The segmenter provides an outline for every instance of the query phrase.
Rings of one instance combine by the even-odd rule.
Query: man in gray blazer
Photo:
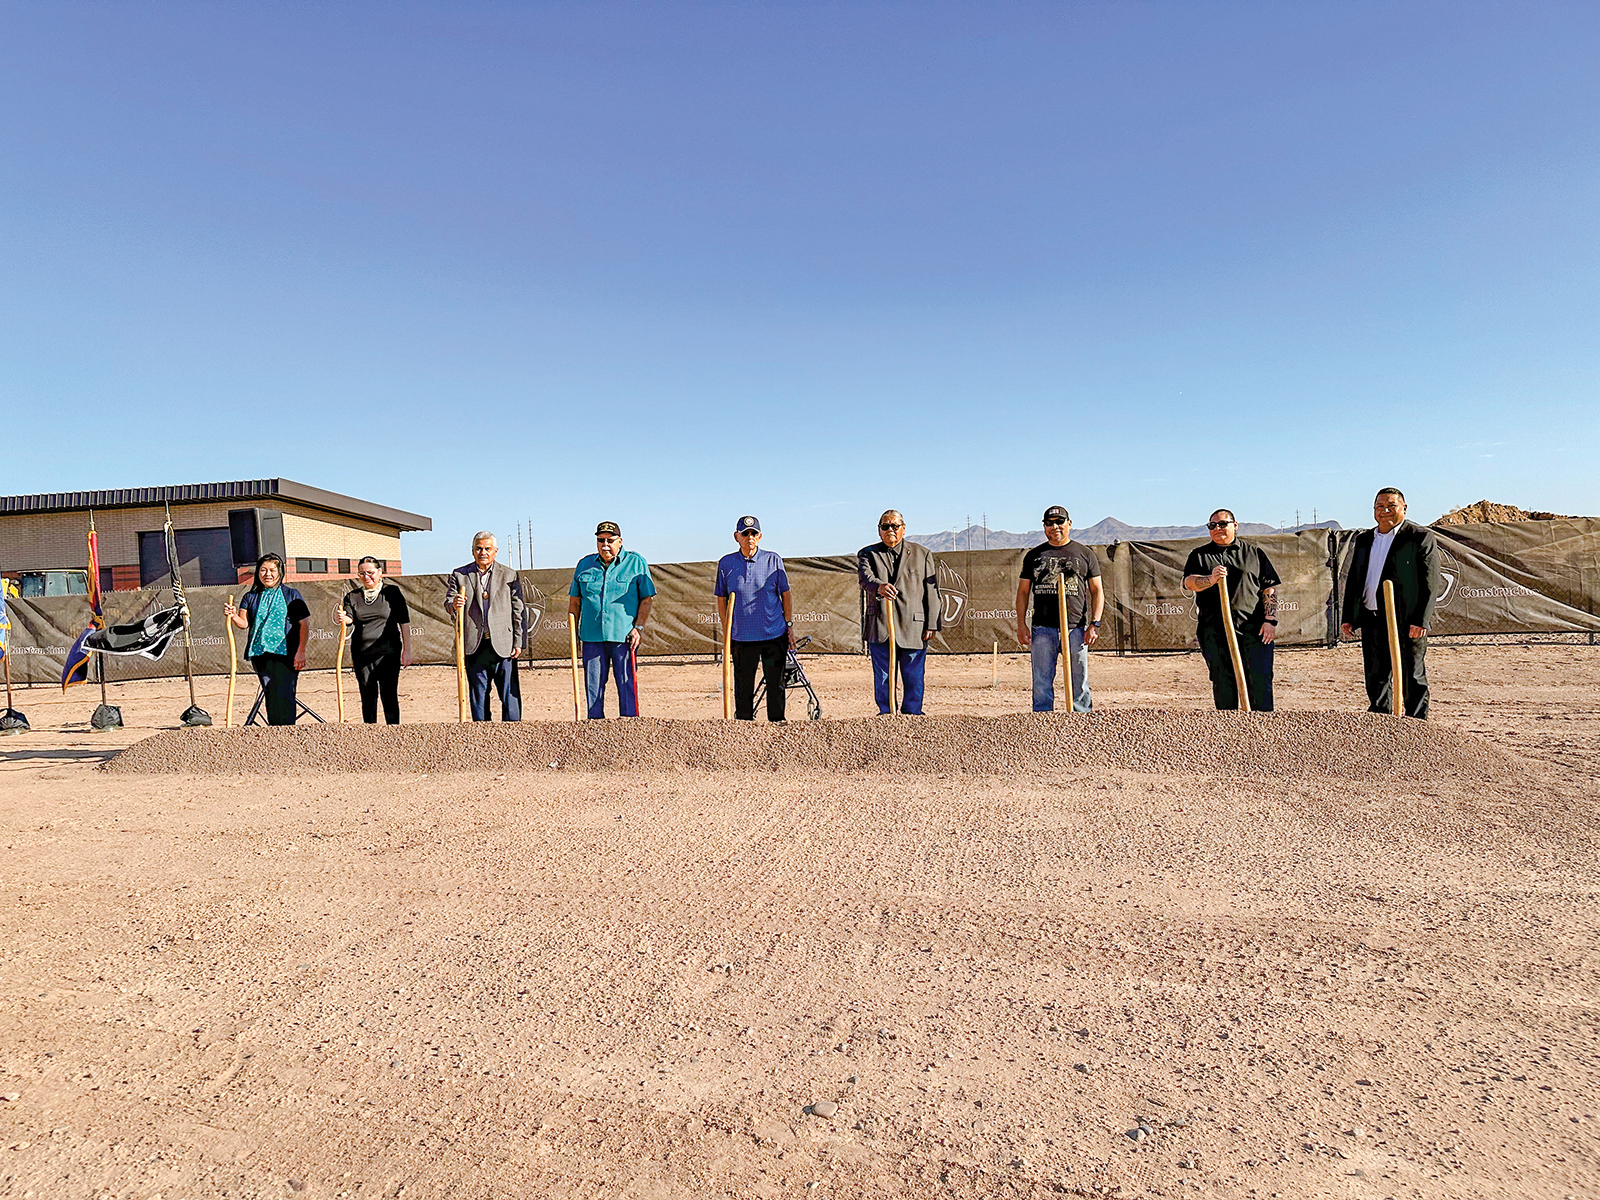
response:
[[[897,510],[888,510],[879,517],[879,541],[858,550],[858,578],[863,597],[862,635],[873,661],[875,696],[880,716],[890,713],[889,685],[890,671],[898,667],[901,677],[901,713],[921,716],[925,673],[926,644],[942,627],[942,605],[934,557],[925,547],[905,541],[905,521]],[[888,619],[884,610],[892,604],[894,613],[897,663],[890,664],[888,650]]]
[[[481,530],[473,537],[473,562],[455,570],[447,579],[446,612],[453,624],[457,612],[464,609],[463,647],[466,658],[472,720],[489,721],[489,685],[492,678],[501,702],[503,721],[521,721],[518,657],[524,640],[525,606],[520,579],[514,570],[496,563],[497,543],[493,533]]]

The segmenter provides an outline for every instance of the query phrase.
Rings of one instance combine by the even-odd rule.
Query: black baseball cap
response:
[[[602,521],[597,526],[595,532],[595,536],[614,535],[620,537],[621,533],[620,527],[617,523],[610,521]]]
[[[1064,521],[1069,519],[1069,515],[1067,511],[1064,507],[1057,505],[1052,505],[1046,509],[1043,515],[1043,520],[1048,521],[1054,518],[1058,518]]]

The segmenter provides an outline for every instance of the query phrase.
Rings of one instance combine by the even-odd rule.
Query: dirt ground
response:
[[[808,659],[829,727],[727,731],[666,721],[530,732],[519,746],[590,739],[591,755],[511,767],[490,730],[407,735],[482,757],[480,770],[374,754],[382,730],[179,731],[214,748],[172,775],[98,770],[115,752],[172,726],[188,699],[180,681],[113,685],[127,729],[89,733],[96,689],[18,691],[35,731],[0,741],[0,1197],[1095,1197],[1600,1197],[1600,1039],[1597,1035],[1600,647],[1438,647],[1430,655],[1435,721],[1404,733],[1427,772],[1395,769],[1391,719],[1361,716],[1359,652],[1282,652],[1277,665],[1282,719],[1214,714],[1197,657],[1094,658],[1095,716],[969,721],[1028,709],[1026,658],[935,658],[929,667],[928,720],[870,718],[864,659]],[[645,663],[640,688],[646,717],[706,720],[721,716],[714,665]],[[426,667],[401,678],[407,722],[454,719],[454,674]],[[570,677],[558,668],[523,673],[528,720],[571,721]],[[845,771],[781,749],[824,743],[874,747]],[[303,698],[332,720],[332,680],[306,677]],[[224,680],[202,679],[200,702],[221,720]],[[911,770],[905,746],[952,758]],[[1171,751],[1169,769],[1131,769]]]

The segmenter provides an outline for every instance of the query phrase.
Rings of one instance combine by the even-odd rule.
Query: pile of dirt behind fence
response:
[[[1514,506],[1489,501],[1485,499],[1451,510],[1432,522],[1436,526],[1448,526],[1478,523],[1499,523],[1540,520],[1575,519],[1550,512],[1527,510]]]
[[[999,774],[1121,770],[1146,773],[1368,780],[1459,778],[1505,779],[1514,762],[1484,740],[1430,723],[1361,713],[1309,712],[1254,714],[1191,710],[1123,709],[1097,713],[873,718],[780,725],[720,721],[655,719],[383,726],[331,725],[172,730],[135,744],[102,768],[115,773],[222,775],[272,774],[623,771],[629,775],[685,769],[950,774]]]

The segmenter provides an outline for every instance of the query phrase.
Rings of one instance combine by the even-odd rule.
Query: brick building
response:
[[[98,536],[101,590],[132,590],[166,577],[168,568],[162,537],[166,504],[170,506],[183,579],[190,586],[230,584],[249,579],[257,556],[273,550],[284,556],[290,580],[350,576],[356,559],[369,554],[385,563],[389,575],[401,574],[401,532],[431,530],[429,518],[278,478],[164,487],[0,497],[0,573],[24,595],[81,593],[85,590],[86,541],[91,511]]]

